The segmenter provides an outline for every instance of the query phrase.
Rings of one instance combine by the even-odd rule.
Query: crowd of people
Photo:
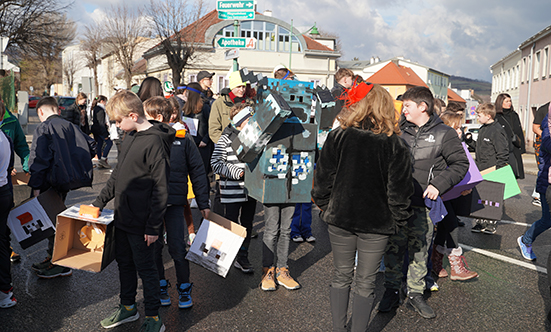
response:
[[[263,204],[264,219],[261,290],[274,291],[279,285],[291,291],[302,287],[290,274],[288,259],[290,241],[315,243],[311,227],[313,202],[321,211],[320,217],[328,226],[334,269],[329,288],[333,331],[366,331],[374,304],[376,275],[383,268],[385,293],[378,306],[378,312],[391,312],[406,298],[408,306],[427,319],[436,317],[436,313],[426,301],[423,292],[439,290],[434,277],[463,281],[479,275],[468,268],[458,241],[458,228],[464,225],[456,214],[464,196],[470,195],[472,190],[464,190],[459,198],[443,201],[441,196],[463,180],[469,169],[468,147],[475,150],[476,167],[481,170],[511,166],[516,178],[525,178],[521,155],[525,150],[524,136],[517,113],[512,108],[510,95],[501,94],[494,104],[486,103],[477,106],[477,118],[481,126],[476,142],[462,131],[464,108],[435,98],[427,87],[412,87],[395,101],[383,87],[366,82],[348,69],[338,69],[332,92],[336,102],[336,118],[316,161],[311,202]],[[179,309],[193,307],[190,267],[186,259],[187,247],[194,237],[195,229],[188,192],[192,187],[196,205],[204,219],[208,219],[211,209],[246,228],[246,235],[233,265],[245,274],[255,271],[248,257],[257,203],[245,186],[246,163],[239,159],[231,145],[254,114],[258,91],[236,71],[229,75],[229,86],[216,95],[211,90],[213,73],[200,71],[196,82],[176,87],[149,76],[137,87],[118,91],[111,99],[97,95],[87,113],[87,95],[79,92],[74,105],[60,111],[55,98],[42,97],[36,107],[40,121],[29,149],[16,118],[0,104],[2,132],[0,140],[0,308],[7,308],[17,304],[11,282],[10,261],[15,255],[10,247],[10,232],[6,224],[8,213],[13,204],[13,191],[10,175],[15,174],[13,152],[20,157],[24,172],[29,173],[33,197],[51,189],[65,202],[68,191],[92,185],[94,167],[112,168],[107,158],[114,142],[117,148],[118,159],[107,183],[93,202],[82,202],[102,209],[114,198],[115,216],[115,242],[120,284],[120,305],[114,313],[100,322],[106,329],[139,319],[136,303],[138,275],[143,285],[145,311],[144,330],[165,331],[158,308],[173,304],[167,289],[171,285],[165,274],[162,255],[165,243],[175,266]],[[542,218],[517,240],[523,257],[532,261],[536,258],[531,246],[537,236],[550,227],[548,170],[551,165],[551,144],[548,113],[551,109],[547,103],[534,121],[540,167],[534,198],[542,209]],[[72,275],[72,269],[51,263],[54,240],[50,237],[45,260],[31,265],[38,277],[47,279]],[[476,219],[472,232],[496,233],[497,220]],[[274,79],[297,80],[295,74],[283,65],[273,70]],[[352,287],[354,291],[350,321],[347,316]],[[450,273],[443,267],[444,256],[450,262]]]

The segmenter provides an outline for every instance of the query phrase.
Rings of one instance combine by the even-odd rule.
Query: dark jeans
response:
[[[13,193],[10,184],[0,187],[0,290],[5,291],[9,290],[12,286],[11,285],[12,280],[11,277],[11,266],[10,257],[11,253],[10,242],[10,230],[7,224],[7,220],[10,210],[13,206]],[[11,181],[10,177],[9,181]]]
[[[185,259],[186,253],[187,255],[185,234],[187,227],[184,218],[184,206],[178,205],[172,205],[167,207],[164,226],[166,227],[168,250],[174,262],[178,284],[189,283],[190,277],[190,271],[189,262]],[[166,279],[165,276],[164,266],[162,256],[162,252],[164,244],[163,237],[163,227],[161,227],[159,239],[155,243],[155,256],[156,264],[159,276],[159,279]]]
[[[102,137],[102,136],[98,134],[98,135],[94,134],[94,138],[97,143],[97,153],[98,159],[101,158],[107,158],[108,155],[113,144],[113,141],[107,137]]]
[[[48,257],[52,257],[53,253],[55,237],[55,233],[53,236],[49,237],[48,238],[48,244],[47,253]],[[66,203],[65,202],[68,192],[60,192],[56,191],[54,192],[58,193],[64,203]],[[51,221],[55,227],[57,224],[57,219]]]
[[[294,212],[292,219],[291,228],[291,238],[299,236],[306,238],[312,236],[311,224],[312,222],[312,203],[297,203]]]
[[[232,203],[228,203],[224,204],[225,208],[225,217],[231,221],[238,223],[242,226],[246,228],[247,232],[246,237],[240,249],[239,255],[247,255],[251,239],[251,234],[253,226],[253,222],[256,208],[257,201],[251,197],[248,197],[248,201],[244,202]],[[240,213],[241,211],[241,217],[239,218]]]
[[[121,305],[131,305],[135,303],[135,298],[137,293],[138,279],[138,273],[142,280],[144,296],[145,316],[157,316],[160,303],[160,289],[159,278],[154,257],[155,249],[155,245],[148,246],[144,239],[144,235],[131,234],[119,228],[115,228],[115,245],[116,259],[119,268],[120,290]]]
[[[540,219],[534,222],[531,226],[522,237],[523,242],[528,245],[532,245],[533,241],[543,232],[550,228],[551,228],[551,216],[549,208],[549,201],[547,200],[551,198],[551,184],[547,189],[546,194],[540,193],[540,199],[541,203],[542,215]]]

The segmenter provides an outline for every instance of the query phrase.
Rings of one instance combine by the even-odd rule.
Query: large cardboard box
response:
[[[239,225],[212,212],[209,215],[209,220],[204,219],[186,257],[190,261],[195,263],[225,278],[246,236],[246,229]]]
[[[24,201],[18,206],[11,210],[8,217],[8,225],[12,233],[23,249],[25,249],[55,234],[55,228],[54,223],[56,216],[66,208],[60,196],[54,190],[49,190],[36,197]]]
[[[105,209],[97,219],[79,215],[80,205],[76,205],[57,215],[57,224],[54,248],[52,259],[52,263],[70,268],[95,272],[99,272],[106,268],[115,258],[115,247],[114,240],[115,232],[113,223],[114,211]],[[80,238],[84,237],[81,233],[84,226],[88,226],[89,231],[95,232],[94,224],[99,225],[102,230],[102,234],[93,234],[98,244],[97,249],[89,249]]]

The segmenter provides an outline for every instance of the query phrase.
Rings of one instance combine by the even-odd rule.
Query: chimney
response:
[[[272,11],[270,10],[265,10],[263,13],[264,16],[272,17]]]

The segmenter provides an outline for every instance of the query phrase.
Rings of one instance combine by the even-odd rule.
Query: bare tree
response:
[[[66,56],[63,62],[63,75],[65,78],[69,87],[69,91],[72,92],[73,90],[74,80],[76,72],[82,67],[80,61],[77,60],[72,54],[67,56]]]
[[[180,85],[182,73],[185,69],[196,57],[198,53],[198,44],[197,39],[199,24],[191,25],[192,23],[197,21],[204,13],[204,4],[203,0],[166,0],[158,1],[150,0],[150,5],[146,7],[146,12],[153,25],[156,33],[161,39],[160,44],[150,52],[154,54],[157,52],[166,55],[168,64],[172,71],[172,76],[173,84]]]
[[[85,26],[83,37],[81,40],[81,48],[84,52],[85,66],[89,68],[93,71],[95,91],[99,93],[98,71],[98,67],[101,63],[102,48],[102,44],[104,37],[104,31],[101,26],[97,21],[92,24]]]
[[[109,46],[118,63],[121,65],[124,71],[124,77],[127,88],[131,88],[132,72],[139,44],[145,40],[144,36],[148,33],[148,28],[146,23],[141,14],[141,9],[134,10],[126,5],[113,6],[107,13],[107,16],[103,22],[106,33],[105,44]]]

